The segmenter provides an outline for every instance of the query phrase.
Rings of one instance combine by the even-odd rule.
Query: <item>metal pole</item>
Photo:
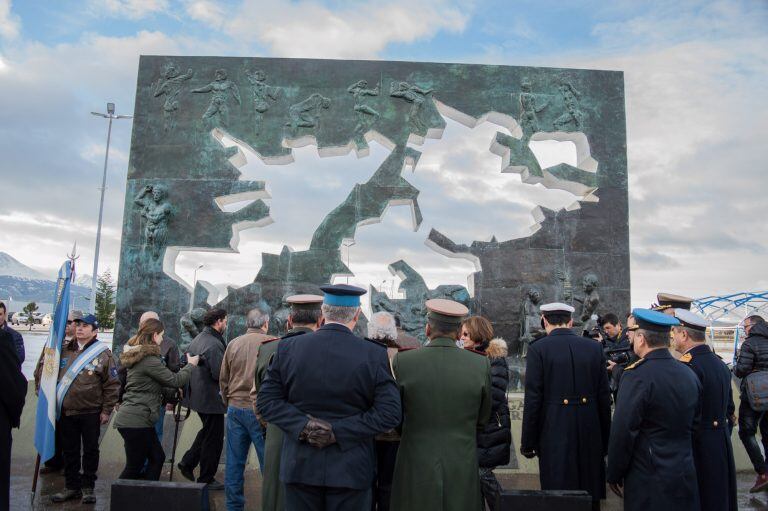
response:
[[[91,299],[90,307],[91,313],[95,313],[98,271],[98,263],[100,246],[100,242],[102,222],[105,191],[109,151],[111,136],[111,129],[113,119],[111,115],[109,118],[108,133],[105,157],[101,190],[100,204],[97,231],[96,239],[94,260],[92,280]]]

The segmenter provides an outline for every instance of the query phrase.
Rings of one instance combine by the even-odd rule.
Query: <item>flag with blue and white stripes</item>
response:
[[[55,455],[56,399],[56,390],[59,371],[60,356],[69,312],[70,300],[70,289],[74,273],[74,264],[73,260],[67,260],[62,266],[59,271],[53,304],[54,313],[47,341],[43,349],[43,367],[41,376],[37,406],[34,445],[44,463]]]

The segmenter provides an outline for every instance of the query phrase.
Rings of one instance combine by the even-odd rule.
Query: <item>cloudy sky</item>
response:
[[[81,253],[80,272],[91,272],[107,121],[89,115],[114,100],[118,113],[132,113],[139,54],[385,59],[611,69],[625,71],[628,136],[633,305],[647,305],[659,289],[695,296],[768,288],[766,218],[768,106],[768,5],[764,0],[715,2],[671,1],[664,2],[524,0],[512,1],[441,1],[135,0],[0,1],[0,250],[39,270],[52,274],[76,239]],[[449,120],[443,138],[420,147],[424,154],[416,172],[405,177],[423,191],[420,200],[426,219],[419,232],[411,232],[408,207],[391,207],[380,225],[361,228],[349,258],[358,280],[394,284],[384,264],[405,257],[433,283],[464,281],[473,268],[470,262],[440,257],[422,244],[431,226],[441,229],[461,243],[494,234],[500,239],[524,235],[534,221],[529,212],[537,204],[563,208],[575,200],[569,193],[521,184],[517,175],[498,176],[499,159],[487,151],[490,139],[498,128],[487,123],[471,130]],[[314,147],[295,150],[296,163],[288,167],[263,166],[251,154],[243,178],[266,180],[272,193],[273,226],[242,232],[240,254],[182,254],[177,262],[179,276],[190,281],[193,267],[205,263],[198,276],[216,283],[248,283],[256,273],[261,251],[278,251],[283,241],[296,249],[304,248],[315,225],[299,225],[286,215],[292,208],[286,184],[316,168],[316,180],[302,185],[307,192],[322,185],[332,206],[348,193],[347,171],[358,183],[367,179],[388,152],[373,143],[370,157],[357,160],[354,155],[320,160]],[[131,121],[117,121],[113,129],[100,268],[117,270]],[[487,171],[488,179],[506,192],[482,205],[469,201],[473,183],[462,182],[460,171],[470,165]],[[448,224],[438,207],[444,191],[464,221]],[[400,246],[380,250],[380,239],[397,235]],[[458,185],[440,189],[440,176],[453,174]],[[495,214],[491,227],[483,229],[479,220]],[[287,236],[281,226],[294,225]]]

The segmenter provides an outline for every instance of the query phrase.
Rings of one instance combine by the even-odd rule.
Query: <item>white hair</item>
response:
[[[321,309],[323,316],[327,322],[333,322],[345,324],[351,322],[354,318],[359,308],[358,306],[351,307],[347,306],[329,305],[323,302]]]
[[[368,324],[368,338],[376,340],[388,340],[395,341],[397,338],[397,332],[395,320],[392,314],[385,311],[379,311],[372,315]]]
[[[246,322],[246,327],[254,329],[262,328],[266,323],[269,319],[269,312],[266,307],[262,305],[261,307],[257,307],[251,310],[247,313]]]

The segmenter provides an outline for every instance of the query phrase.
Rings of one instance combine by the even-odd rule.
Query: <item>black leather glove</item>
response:
[[[300,441],[305,441],[314,447],[321,449],[336,442],[336,440],[330,423],[321,419],[311,417],[298,437]]]
[[[521,448],[521,454],[526,458],[531,459],[537,456],[536,451],[534,450],[526,451]]]

